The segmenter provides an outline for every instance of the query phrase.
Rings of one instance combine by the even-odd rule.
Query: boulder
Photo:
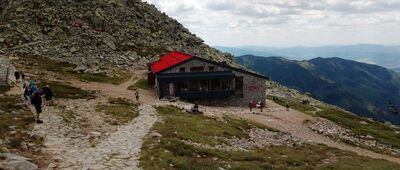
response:
[[[34,170],[38,169],[38,166],[31,162],[32,160],[28,158],[12,154],[8,153],[2,153],[4,154],[0,154],[0,169],[13,170]]]

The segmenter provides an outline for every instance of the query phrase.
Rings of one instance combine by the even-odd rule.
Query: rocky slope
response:
[[[21,0],[17,1],[5,0],[0,0],[0,49],[8,55],[17,54],[31,54],[51,57],[80,64],[86,67],[111,64],[124,68],[142,68],[148,62],[169,51],[177,50],[218,60],[232,61],[232,57],[206,45],[203,40],[197,37],[175,20],[157,10],[155,6],[146,3],[139,0],[98,0],[94,1],[84,0]]]

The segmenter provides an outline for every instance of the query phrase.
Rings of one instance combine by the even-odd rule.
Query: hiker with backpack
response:
[[[34,107],[36,111],[36,122],[39,123],[43,123],[42,119],[41,121],[40,119],[40,115],[42,112],[42,100],[41,95],[39,91],[34,91],[36,92],[33,92],[31,99],[31,103]]]
[[[42,88],[42,91],[45,97],[45,105],[48,106],[51,104],[52,104],[53,93],[52,90],[51,90],[49,85],[46,85],[46,86]]]

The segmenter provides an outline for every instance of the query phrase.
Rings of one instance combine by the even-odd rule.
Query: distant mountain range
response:
[[[380,45],[362,44],[357,45],[339,46],[306,47],[302,46],[283,48],[256,46],[225,47],[223,46],[216,46],[216,48],[222,51],[231,53],[236,56],[240,56],[249,54],[259,56],[280,56],[291,59],[302,60],[306,60],[318,57],[328,58],[331,57],[338,57],[357,61],[371,64],[375,64],[389,68],[396,68],[400,71],[400,46],[386,46]]]
[[[291,60],[280,57],[262,57],[250,55],[236,57],[237,62],[243,64],[256,71],[271,77],[271,79],[291,88],[297,89],[304,92],[309,92],[315,98],[334,105],[344,108],[361,116],[368,117],[378,120],[391,122],[395,124],[400,124],[400,116],[396,112],[400,103],[400,76],[393,71],[380,66],[347,60],[335,57],[333,58],[316,58],[309,60],[297,61],[299,60]]]
[[[392,70],[400,74],[400,68],[393,68]]]

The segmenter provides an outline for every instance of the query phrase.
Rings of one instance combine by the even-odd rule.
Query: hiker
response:
[[[25,80],[25,75],[22,71],[20,74],[21,74],[21,78],[24,83]]]
[[[41,93],[37,91],[35,92],[34,92],[31,99],[31,103],[34,107],[35,109],[37,114],[36,115],[36,122],[39,123],[43,123],[42,119],[41,121],[40,119],[40,115],[42,112],[42,99],[40,94]]]
[[[20,76],[20,74],[17,70],[14,74],[16,81],[19,82]]]
[[[263,112],[263,109],[265,106],[264,102],[261,100],[260,100],[258,104],[261,112]]]
[[[252,112],[253,102],[253,100],[250,100],[248,104],[248,106],[250,110],[250,112]]]
[[[52,101],[53,95],[53,94],[52,90],[51,90],[49,85],[46,85],[46,86],[42,88],[43,93],[45,97],[45,105],[47,106],[51,105],[53,100]]]
[[[290,109],[288,102],[286,105],[286,110],[289,111],[289,107]]]
[[[40,92],[33,80],[30,80],[29,82],[29,86],[31,93],[32,94],[36,92]]]
[[[136,89],[134,93],[135,97],[137,102],[139,102],[139,91]]]
[[[30,101],[31,93],[30,89],[26,83],[24,83],[23,86],[23,90],[24,90],[23,94],[25,102],[25,104],[29,105],[31,104]]]

